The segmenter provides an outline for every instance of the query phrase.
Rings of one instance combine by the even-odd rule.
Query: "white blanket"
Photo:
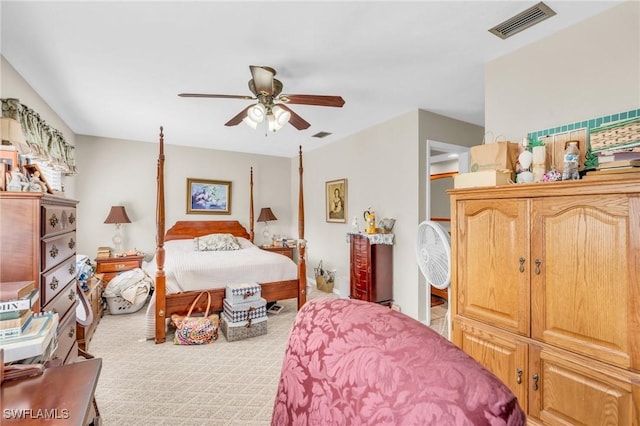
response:
[[[176,240],[165,243],[165,263],[164,268],[166,279],[166,294],[189,291],[222,288],[229,284],[240,284],[250,282],[264,283],[297,279],[297,265],[288,257],[261,249],[244,238],[239,238],[241,245],[241,250],[223,251],[194,251],[194,240]],[[153,338],[155,333],[155,292],[147,311],[147,338]],[[155,278],[156,264],[153,260],[143,265],[144,269],[150,276]]]

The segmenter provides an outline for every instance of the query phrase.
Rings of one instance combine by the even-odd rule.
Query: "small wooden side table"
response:
[[[132,256],[114,257],[96,258],[96,274],[103,274],[102,284],[105,288],[109,281],[122,272],[142,267],[142,262],[145,256],[139,255],[130,255]]]
[[[261,249],[272,252],[278,253],[288,257],[293,260],[294,260],[294,249],[293,247],[271,246],[261,246]]]
[[[57,367],[46,368],[41,375],[3,382],[0,392],[2,403],[2,425],[27,425],[58,424],[83,426],[92,423],[99,424],[99,416],[95,404],[94,396],[103,361],[99,358],[94,358]]]

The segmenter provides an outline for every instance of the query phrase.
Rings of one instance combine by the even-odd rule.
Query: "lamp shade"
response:
[[[124,206],[112,206],[108,216],[103,223],[109,224],[113,224],[132,223],[127,214]]]
[[[265,222],[274,220],[278,220],[277,219],[273,213],[270,208],[262,208],[260,212],[259,216],[257,220],[259,222]]]
[[[0,117],[0,137],[2,141],[6,141],[15,146],[19,153],[24,155],[32,153],[23,133],[21,124],[17,120],[7,117]]]

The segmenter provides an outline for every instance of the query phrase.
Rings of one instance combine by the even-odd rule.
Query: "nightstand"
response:
[[[261,246],[261,249],[272,252],[278,253],[288,257],[293,260],[294,260],[294,248],[292,247],[270,246]]]
[[[139,255],[140,256],[132,255],[131,256],[117,257],[110,257],[96,258],[96,274],[103,274],[102,284],[105,288],[109,281],[122,272],[142,267],[142,262],[145,256]]]

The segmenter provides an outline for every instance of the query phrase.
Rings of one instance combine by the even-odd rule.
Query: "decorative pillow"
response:
[[[211,234],[194,238],[195,248],[196,251],[223,251],[238,250],[240,249],[240,245],[235,236],[231,234]]]

